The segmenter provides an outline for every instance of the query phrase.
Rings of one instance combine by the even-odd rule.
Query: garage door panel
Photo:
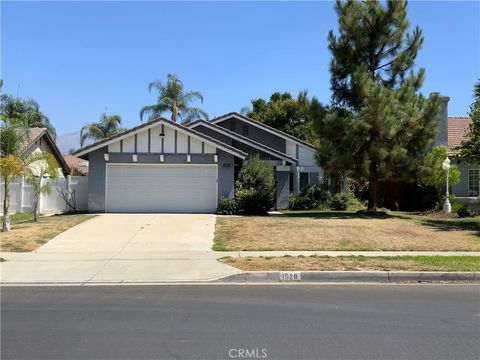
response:
[[[111,212],[214,212],[217,204],[217,177],[218,171],[217,166],[189,165],[180,166],[176,165],[160,165],[156,166],[136,165],[116,165],[110,164],[107,168],[106,211]]]

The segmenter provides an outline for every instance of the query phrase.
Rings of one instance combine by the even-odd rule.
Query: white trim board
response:
[[[157,126],[159,125],[163,125],[183,133],[187,135],[195,138],[209,145],[243,159],[247,158],[247,154],[239,150],[235,151],[226,146],[224,146],[213,139],[210,140],[209,137],[201,133],[197,134],[193,132],[189,131],[189,128],[184,129],[182,125],[177,124],[173,125],[162,119],[158,119],[160,120],[150,122],[151,124],[146,125],[136,130],[126,132],[120,136],[116,136],[108,141],[100,142],[96,145],[88,148],[75,154],[75,156],[80,157],[94,151],[99,149],[105,147],[113,143],[124,139]]]

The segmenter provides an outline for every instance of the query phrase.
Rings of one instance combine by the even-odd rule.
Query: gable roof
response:
[[[210,120],[210,122],[215,124],[233,117],[240,120],[252,125],[283,138],[294,142],[299,145],[304,146],[316,150],[314,146],[299,139],[291,135],[258,121],[240,114],[236,112],[231,112],[224,115],[215,118]]]
[[[63,155],[64,159],[68,166],[70,170],[70,172],[73,172],[73,169],[76,169],[82,173],[82,174],[87,175],[88,173],[89,167],[89,162],[86,160],[80,158],[73,155]]]
[[[59,165],[62,169],[64,174],[68,174],[69,170],[68,166],[65,161],[51,134],[50,133],[47,128],[30,128],[21,135],[21,141],[20,150],[22,154],[29,149],[33,144],[41,138],[45,139],[49,145]]]
[[[248,154],[242,151],[220,141],[212,138],[204,134],[187,127],[161,117],[158,117],[145,123],[132,128],[120,133],[111,136],[79,149],[71,154],[80,157],[82,157],[93,151],[117,141],[146,130],[162,124],[173,127],[182,132],[197,138],[211,145],[236,156],[242,159],[246,158]]]
[[[195,128],[199,126],[204,126],[212,130],[230,137],[235,140],[242,142],[252,147],[280,158],[289,161],[293,163],[299,161],[297,159],[277,150],[255,141],[249,138],[243,136],[237,133],[215,124],[209,121],[202,120],[198,120],[188,125],[191,128]]]
[[[468,132],[469,127],[472,122],[471,118],[467,117],[448,117],[448,155],[456,155],[460,152],[455,149],[461,145],[462,140],[464,140]]]

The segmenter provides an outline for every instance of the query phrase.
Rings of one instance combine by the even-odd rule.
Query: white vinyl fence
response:
[[[62,197],[60,192],[74,194],[76,211],[84,211],[88,210],[87,202],[88,194],[88,176],[68,176],[65,178],[55,180],[47,178],[43,179],[42,181],[51,183],[52,189],[51,194],[42,194],[40,197],[39,208],[40,212],[45,214],[60,213],[67,211],[71,211]],[[33,212],[33,208],[35,197],[32,187],[25,178],[15,178],[10,185],[10,213]],[[0,196],[2,207],[4,198],[4,182],[2,177],[0,184]]]

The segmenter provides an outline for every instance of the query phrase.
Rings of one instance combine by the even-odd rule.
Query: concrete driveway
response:
[[[104,214],[71,228],[50,241],[37,250],[41,253],[50,252],[107,252],[117,255],[124,253],[137,252],[153,253],[157,252],[198,251],[210,251],[212,246],[215,226],[215,216],[210,214]]]
[[[188,281],[210,280],[240,272],[238,269],[221,263],[215,260],[222,255],[211,251],[215,225],[215,216],[210,214],[103,214],[70,229],[54,238],[34,252],[18,254],[7,257],[8,261],[1,264],[1,283],[108,283]]]

